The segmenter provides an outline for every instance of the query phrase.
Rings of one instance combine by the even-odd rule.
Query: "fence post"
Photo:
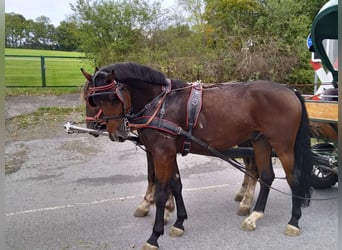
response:
[[[46,87],[46,82],[45,67],[45,58],[44,56],[40,56],[41,60],[41,71],[42,83],[42,87]]]

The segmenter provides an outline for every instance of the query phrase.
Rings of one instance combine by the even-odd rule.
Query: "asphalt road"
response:
[[[151,234],[155,208],[147,217],[141,218],[132,217],[136,207],[140,203],[146,188],[146,164],[145,153],[130,142],[114,143],[105,137],[95,138],[88,135],[68,135],[59,138],[13,142],[5,146],[7,154],[24,150],[27,156],[19,171],[6,176],[6,244],[9,249],[116,249],[120,250],[131,249],[140,249]],[[238,203],[233,201],[235,193],[239,188],[242,180],[242,174],[226,163],[216,158],[193,155],[183,157],[179,156],[179,164],[183,185],[184,198],[189,218],[185,223],[185,234],[178,238],[170,238],[167,233],[175,219],[173,215],[169,224],[165,226],[165,234],[159,239],[160,249],[194,249],[198,250],[207,249],[270,249],[333,250],[337,249],[338,207],[338,200],[312,201],[310,208],[303,209],[303,215],[300,221],[301,235],[297,237],[286,237],[283,232],[290,217],[291,205],[291,197],[271,190],[264,218],[258,221],[257,228],[254,232],[245,232],[240,229],[240,225],[244,218],[236,214]],[[313,198],[325,198],[337,196],[337,186],[327,190],[314,191]],[[289,188],[285,180],[276,180],[272,186],[288,192]],[[282,170],[276,162],[275,171],[277,176],[284,176]]]

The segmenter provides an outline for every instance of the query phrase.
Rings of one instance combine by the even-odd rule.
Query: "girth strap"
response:
[[[192,135],[192,131],[195,126],[196,126],[197,122],[202,106],[202,94],[203,90],[201,82],[197,82],[192,85],[192,86],[187,103],[186,118],[187,116],[186,123],[188,131],[189,134]],[[182,156],[186,155],[190,152],[191,148],[191,141],[189,137],[187,137],[183,143],[183,147]]]

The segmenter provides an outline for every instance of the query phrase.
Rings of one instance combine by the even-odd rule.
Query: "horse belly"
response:
[[[228,113],[222,113],[215,115],[212,114],[208,115],[201,114],[198,121],[197,125],[193,132],[193,135],[206,143],[210,146],[218,150],[226,150],[237,145],[242,142],[250,138],[253,133],[253,128],[247,118],[239,117],[235,116],[234,120]],[[200,150],[200,148],[194,147],[193,145],[194,149]]]

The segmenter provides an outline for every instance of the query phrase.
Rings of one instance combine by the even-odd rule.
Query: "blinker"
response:
[[[104,92],[100,92],[91,94],[87,96],[87,100],[90,106],[92,107],[96,107],[99,106],[95,103],[99,102],[99,97],[98,99],[97,97],[105,95],[113,94],[117,94],[116,93],[115,91],[106,91]],[[96,100],[97,98],[98,100]]]

